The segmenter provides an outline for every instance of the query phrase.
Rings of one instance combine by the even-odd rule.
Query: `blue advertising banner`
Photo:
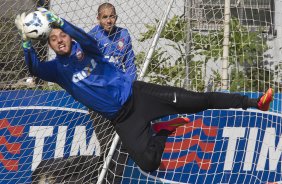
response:
[[[1,184],[14,183],[31,183],[31,174],[42,160],[53,158],[66,157],[78,155],[99,155],[100,148],[90,120],[86,110],[83,110],[81,105],[73,100],[71,97],[63,92],[37,91],[10,91],[0,93],[0,121],[0,172]]]
[[[131,176],[140,180],[163,183],[260,183],[281,182],[282,164],[281,165],[282,142],[281,131],[282,115],[277,113],[262,113],[258,111],[224,110],[212,110],[197,114],[188,116],[192,122],[183,127],[179,127],[174,135],[169,137],[162,160],[162,165],[158,171],[150,173],[146,173],[135,167],[132,175],[132,165],[126,168],[125,178]],[[125,179],[124,183],[128,183],[131,179]],[[143,173],[141,178],[139,172]]]
[[[262,112],[251,109],[247,111],[239,110],[209,110],[201,113],[189,115],[191,122],[182,127],[178,128],[174,135],[168,138],[160,169],[155,172],[147,173],[140,170],[130,159],[125,169],[123,183],[137,182],[182,183],[266,183],[282,181],[281,174],[281,155],[282,151],[281,122],[281,100],[273,102],[273,112]],[[0,183],[31,183],[31,174],[42,160],[79,155],[100,155],[100,146],[93,130],[92,123],[86,109],[63,91],[33,91],[0,91]],[[276,94],[275,99],[281,99],[281,94]]]
[[[123,183],[137,182],[142,181],[149,183],[208,183],[282,183],[281,175],[282,171],[281,157],[282,149],[282,138],[281,134],[282,116],[281,111],[282,103],[282,94],[275,94],[271,112],[263,112],[252,109],[244,110],[233,109],[229,110],[210,110],[186,116],[191,120],[191,123],[177,129],[176,133],[168,138],[161,165],[158,171],[150,173],[142,172],[131,160],[125,171]],[[246,95],[252,98],[257,98],[262,94],[254,93],[247,93]],[[168,120],[166,117],[162,120]]]

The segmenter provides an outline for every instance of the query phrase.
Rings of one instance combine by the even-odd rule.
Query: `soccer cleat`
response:
[[[161,130],[167,130],[171,132],[174,132],[175,131],[177,127],[181,126],[190,122],[190,119],[186,117],[179,117],[168,121],[164,121],[153,124],[152,127],[155,132],[159,132]]]
[[[259,98],[258,103],[258,109],[264,111],[268,111],[270,108],[270,104],[273,100],[274,93],[272,88],[269,88],[265,94]]]

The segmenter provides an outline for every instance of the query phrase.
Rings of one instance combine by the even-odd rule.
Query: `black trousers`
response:
[[[166,140],[168,135],[153,136],[153,133],[150,122],[155,119],[169,115],[189,113],[195,113],[209,109],[248,108],[248,97],[237,94],[211,92],[203,93],[188,91],[182,88],[164,86],[138,81],[133,83],[133,94],[123,107],[119,112],[117,117],[112,121],[116,130],[119,135],[122,142],[131,157],[142,170],[147,171],[154,171],[159,167]]]

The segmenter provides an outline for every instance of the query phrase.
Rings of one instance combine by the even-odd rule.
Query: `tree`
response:
[[[163,30],[160,37],[167,40],[170,40],[172,44],[166,45],[170,47],[176,52],[178,57],[172,60],[172,58],[165,49],[159,48],[154,51],[150,64],[146,73],[146,77],[152,82],[163,84],[178,86],[182,86],[182,80],[186,75],[183,69],[185,66],[185,56],[183,48],[184,48],[184,40],[185,35],[184,28],[186,24],[182,19],[177,16],[175,16],[168,21]],[[141,38],[138,40],[141,42],[152,38],[156,32],[158,23],[159,25],[159,20],[154,20],[157,22],[153,25],[145,25],[147,29],[146,33],[141,33]],[[136,55],[136,61],[137,65],[141,65],[144,60],[145,56],[145,52],[142,52]]]
[[[258,29],[257,31],[249,31],[245,26],[241,25],[237,18],[230,21],[230,42],[229,49],[230,91],[256,91],[254,90],[263,91],[264,89],[265,83],[270,83],[273,79],[273,75],[270,74],[271,70],[267,68],[263,59],[263,55],[267,48],[266,39],[263,37],[262,30]],[[163,30],[159,38],[169,40],[174,43],[167,46],[179,53],[179,57],[172,66],[169,56],[165,56],[166,50],[160,48],[155,51],[153,59],[148,71],[150,73],[148,76],[153,82],[168,83],[164,81],[162,82],[159,80],[172,79],[173,83],[180,85],[180,79],[186,78],[185,69],[185,55],[183,51],[184,50],[186,34],[185,31],[186,23],[182,17],[175,16],[168,21]],[[222,30],[210,31],[206,35],[201,32],[192,34],[191,43],[191,50],[194,50],[190,54],[191,61],[188,61],[190,70],[189,77],[191,82],[190,87],[192,90],[203,91],[205,87],[206,66],[208,61],[213,61],[220,60],[222,56],[223,46],[222,47],[223,37],[223,28]],[[153,37],[156,31],[159,21],[157,20],[154,26],[146,25],[147,31],[141,34],[140,42],[144,41]],[[214,90],[221,90],[221,74],[220,69],[212,70],[209,78],[214,80]],[[144,52],[142,58],[139,54],[138,63],[140,63],[142,59],[144,59]],[[195,58],[202,58],[196,62]]]

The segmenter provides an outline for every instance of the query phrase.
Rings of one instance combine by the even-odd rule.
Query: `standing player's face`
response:
[[[99,13],[98,17],[97,18],[100,24],[106,32],[110,32],[113,28],[115,25],[117,18],[117,16],[114,10],[112,9],[114,8],[103,8]]]
[[[53,29],[52,30],[49,36],[49,44],[52,49],[53,49],[56,54],[61,55],[69,55],[71,52],[71,44],[72,40],[71,37],[60,29],[55,29],[57,28]]]

